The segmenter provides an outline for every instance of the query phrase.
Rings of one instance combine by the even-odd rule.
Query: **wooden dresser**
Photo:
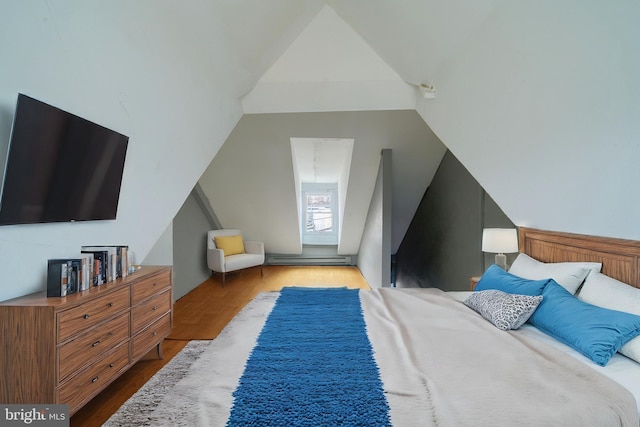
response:
[[[172,272],[170,267],[152,267],[146,266],[125,278],[69,296],[47,298],[45,292],[28,295],[0,303],[0,366],[4,373],[0,387],[0,403],[39,404],[54,403],[69,404],[70,414],[74,413],[147,353],[156,347],[158,356],[162,358],[161,345],[172,329]]]

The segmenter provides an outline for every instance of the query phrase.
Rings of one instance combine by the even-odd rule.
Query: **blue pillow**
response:
[[[474,291],[490,290],[494,289],[513,294],[533,296],[537,296],[541,295],[545,286],[553,279],[533,280],[525,279],[514,275],[507,272],[497,265],[493,264],[485,271],[475,288]]]
[[[553,280],[543,291],[543,300],[528,321],[541,330],[578,351],[601,366],[605,366],[613,355],[627,342],[640,334],[640,316],[604,308],[589,304],[578,299]]]

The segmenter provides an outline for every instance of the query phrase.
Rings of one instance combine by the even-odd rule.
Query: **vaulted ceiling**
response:
[[[631,111],[638,112],[638,102],[631,102],[631,94],[639,91],[638,81],[631,76],[638,65],[638,45],[632,37],[639,34],[628,18],[639,8],[630,1],[614,7],[597,2],[539,2],[491,0],[471,1],[383,1],[331,0],[324,2],[305,2],[313,12],[295,21],[299,33],[289,33],[291,40],[242,100],[245,117],[250,114],[401,110],[416,110],[428,126],[422,132],[421,153],[413,152],[413,142],[404,147],[410,159],[421,159],[424,164],[407,166],[394,157],[394,171],[413,169],[421,188],[403,194],[403,187],[411,185],[405,178],[394,177],[396,200],[394,207],[394,241],[392,250],[396,250],[421,195],[431,178],[446,147],[451,150],[516,224],[558,230],[617,236],[640,235],[633,215],[640,212],[637,202],[614,211],[592,204],[594,194],[609,207],[627,203],[626,193],[640,176],[628,162],[640,152],[633,141],[640,133],[630,118]],[[223,201],[221,217],[240,219],[226,210],[232,200],[221,198],[221,176],[212,170],[219,164],[239,162],[219,152],[201,181],[213,200]],[[365,167],[352,169],[364,177],[358,191],[369,194],[374,179],[373,160]],[[349,249],[357,248],[358,226],[366,213],[365,198],[355,210],[354,233]],[[436,99],[424,99],[417,88],[421,83],[435,86]],[[331,133],[332,123],[325,124],[326,134],[316,128],[308,137],[355,136]],[[614,178],[626,164],[626,179]],[[610,192],[605,190],[604,182],[616,181]],[[245,220],[245,227],[255,232],[252,221]],[[248,187],[240,190],[249,197],[253,193]],[[235,130],[239,133],[245,125],[242,119]],[[285,200],[276,198],[279,206],[286,206]],[[292,252],[292,245],[278,248]],[[261,138],[256,138],[255,145],[266,142]],[[616,150],[604,148],[613,143]]]
[[[354,137],[353,159],[361,159],[363,173],[352,187],[362,189],[349,197],[356,206],[367,198],[370,165],[380,156],[367,146],[394,148],[393,160],[404,157],[417,164],[393,169],[404,174],[395,185],[413,186],[399,206],[409,206],[438,163],[435,153],[449,148],[516,225],[640,240],[640,201],[635,195],[640,176],[637,160],[640,156],[640,25],[640,3],[635,0],[419,0],[140,0],[27,2],[10,0],[0,2],[0,39],[11,42],[0,43],[0,133],[2,144],[8,141],[17,92],[24,92],[130,136],[117,222],[3,227],[0,242],[0,266],[6,274],[0,288],[0,299],[41,289],[46,267],[42,260],[75,254],[82,244],[125,242],[142,260],[169,226],[195,184],[228,149],[225,141],[247,137],[244,121],[253,129],[269,129],[284,123],[283,137]],[[284,157],[253,144],[245,163],[234,163],[233,174]],[[263,189],[293,185],[279,174],[276,178],[257,176],[250,181]],[[416,84],[434,85],[436,99],[422,98]],[[239,214],[263,206],[235,198]],[[359,225],[357,209],[344,217]],[[248,135],[250,141],[275,142]],[[411,208],[398,210],[410,217]],[[217,212],[221,201],[212,199]]]
[[[426,188],[430,182],[445,151],[442,144],[415,111],[417,89],[403,80],[330,6],[325,5],[260,79],[254,88],[243,97],[243,107],[245,114],[200,180],[200,185],[212,203],[212,207],[224,227],[242,229],[244,233],[264,241],[266,250],[274,253],[297,254],[302,251],[298,201],[294,169],[297,165],[290,148],[290,138],[346,138],[355,140],[349,175],[340,187],[341,197],[340,233],[338,241],[338,254],[357,254],[377,176],[381,149],[393,149],[392,252],[396,251]]]

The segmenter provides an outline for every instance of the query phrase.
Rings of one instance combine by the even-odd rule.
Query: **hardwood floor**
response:
[[[177,301],[174,306],[174,325],[171,335],[164,341],[163,348],[164,359],[154,359],[155,352],[151,352],[148,359],[140,361],[86,405],[71,418],[71,427],[87,427],[100,426],[132,395],[162,367],[174,357],[192,339],[213,339],[240,310],[260,292],[277,291],[286,286],[323,287],[343,287],[369,289],[369,285],[356,267],[310,266],[263,266],[262,275],[259,268],[254,268],[227,275],[225,287],[221,287],[221,276],[217,275],[207,280]]]

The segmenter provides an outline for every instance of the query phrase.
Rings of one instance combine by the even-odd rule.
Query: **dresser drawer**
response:
[[[129,308],[130,300],[129,287],[123,287],[121,289],[99,297],[80,306],[58,313],[58,342],[60,343],[68,339],[79,332],[84,331],[96,325],[121,311]]]
[[[80,406],[97,394],[127,367],[129,362],[127,345],[121,345],[116,349],[109,353],[95,363],[71,378],[70,380],[62,384],[59,389],[59,403],[68,404],[72,414],[78,406]]]
[[[165,289],[169,289],[171,284],[171,274],[170,270],[166,271],[151,277],[140,280],[131,284],[132,301],[132,305],[135,305],[139,303],[150,296],[160,292]]]
[[[134,361],[139,359],[147,353],[156,345],[162,342],[163,339],[171,333],[171,313],[167,313],[161,318],[155,322],[138,334],[133,337],[132,351],[133,359]]]
[[[132,309],[132,333],[135,334],[160,317],[171,310],[171,293],[169,289],[166,289],[163,293],[153,296]]]
[[[62,381],[70,374],[80,369],[94,360],[99,358],[101,354],[108,351],[123,342],[128,340],[130,333],[129,312],[125,312],[114,319],[99,325],[95,328],[88,331],[62,346],[58,349],[59,361],[59,378]]]

